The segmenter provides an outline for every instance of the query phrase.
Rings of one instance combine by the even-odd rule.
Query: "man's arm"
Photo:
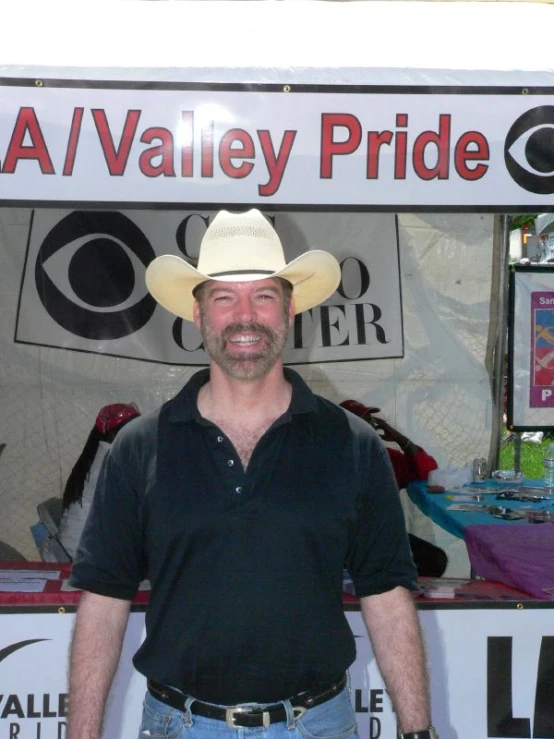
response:
[[[83,591],[78,610],[70,654],[69,693],[69,718],[67,739],[100,739],[105,705],[113,677],[118,664],[131,604],[128,600],[116,599]]]
[[[394,707],[401,733],[423,731],[431,725],[430,705],[425,652],[417,613],[411,592],[401,586],[381,594],[362,597],[360,601],[362,614],[372,645],[377,662]]]

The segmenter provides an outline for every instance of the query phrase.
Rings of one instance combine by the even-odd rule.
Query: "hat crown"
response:
[[[231,213],[221,210],[209,226],[202,240],[198,264],[198,271],[215,277],[242,273],[272,273],[283,269],[286,265],[282,244],[276,232],[267,219],[256,208],[244,213]]]

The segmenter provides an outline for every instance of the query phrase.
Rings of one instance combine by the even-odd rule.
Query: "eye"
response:
[[[554,194],[554,106],[539,106],[528,111],[518,118],[512,126],[507,134],[504,146],[504,154],[506,166],[510,175],[519,186],[531,192],[539,194]]]
[[[144,269],[155,256],[154,250],[141,230],[129,218],[117,212],[74,211],[53,227],[46,236],[39,249],[35,266],[35,281],[38,295],[45,309],[54,321],[73,334],[91,340],[120,338],[135,332],[149,320],[157,304],[144,288]]]

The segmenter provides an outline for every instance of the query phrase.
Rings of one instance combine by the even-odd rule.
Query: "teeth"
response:
[[[260,337],[244,336],[239,336],[229,339],[230,342],[235,344],[250,345],[258,342]]]

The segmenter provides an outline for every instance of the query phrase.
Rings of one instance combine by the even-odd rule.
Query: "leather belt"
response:
[[[266,727],[273,723],[287,721],[286,708],[280,703],[261,708],[247,704],[223,707],[194,699],[190,706],[190,713],[208,718],[225,721],[229,728],[243,728]],[[293,709],[295,719],[300,717],[309,709],[328,701],[342,691],[346,685],[347,679],[345,673],[341,678],[327,687],[303,692],[289,699]],[[185,702],[188,696],[173,688],[148,680],[147,685],[149,692],[158,700],[180,711],[185,711]]]

